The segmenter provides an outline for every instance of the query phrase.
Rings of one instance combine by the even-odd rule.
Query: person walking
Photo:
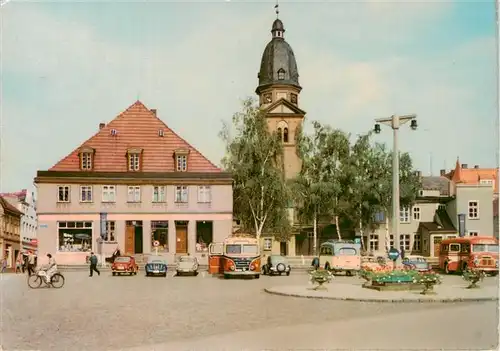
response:
[[[32,276],[30,275],[34,274],[34,270],[36,262],[35,261],[35,256],[32,251],[29,251],[28,255],[27,264],[27,271],[29,276]]]
[[[96,255],[92,252],[91,251],[90,262],[90,273],[89,277],[92,277],[94,270],[100,277],[100,272],[97,268],[97,266],[98,260]]]

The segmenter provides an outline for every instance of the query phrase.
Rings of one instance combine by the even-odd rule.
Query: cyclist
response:
[[[56,273],[57,269],[57,264],[55,260],[50,253],[47,254],[48,260],[49,258],[48,264],[44,270],[46,271],[46,280],[47,282],[51,282],[51,278],[54,273]]]

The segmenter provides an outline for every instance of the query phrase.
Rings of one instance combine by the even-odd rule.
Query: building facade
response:
[[[494,189],[490,184],[455,183],[444,175],[437,177],[422,177],[422,187],[414,205],[410,207],[401,207],[400,212],[400,242],[401,246],[407,254],[415,254],[433,258],[438,257],[440,244],[442,240],[459,236],[458,214],[465,214],[465,222],[464,235],[473,236],[493,236],[493,206],[491,205]],[[375,216],[376,227],[363,237],[368,252],[377,255],[383,255],[387,249],[395,245],[393,236],[389,235],[391,219],[386,217],[385,213],[380,213]]]
[[[22,251],[31,251],[36,252],[37,248],[37,233],[38,225],[35,201],[35,197],[33,192],[28,192],[27,189],[23,189],[17,192],[0,194],[2,196],[20,211],[22,212],[20,232],[20,243]]]
[[[7,260],[7,268],[11,268],[15,267],[15,261],[20,251],[20,235],[21,219],[22,213],[6,199],[0,196],[0,251],[2,254],[1,258]]]
[[[223,172],[172,130],[156,116],[156,110],[150,110],[138,101],[106,125],[101,123],[97,133],[47,171],[39,171],[35,180],[38,190],[37,206],[39,222],[38,238],[39,252],[43,255],[48,252],[54,253],[59,264],[82,264],[91,250],[104,257],[110,256],[117,247],[123,253],[139,256],[155,254],[163,256],[167,261],[173,263],[176,255],[188,253],[199,258],[202,263],[207,261],[208,245],[212,242],[221,241],[232,233],[232,179],[230,174]]]

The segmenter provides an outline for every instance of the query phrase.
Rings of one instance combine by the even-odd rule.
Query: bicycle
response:
[[[57,272],[52,275],[50,282],[47,282],[46,275],[46,271],[42,270],[37,270],[34,274],[29,276],[27,282],[29,287],[33,289],[40,288],[44,282],[46,286],[57,288],[61,288],[64,286],[65,280],[64,276],[61,273]]]

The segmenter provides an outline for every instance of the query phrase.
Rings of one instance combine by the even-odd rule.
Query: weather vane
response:
[[[278,0],[276,0],[276,5],[274,6],[277,17],[278,19],[279,13],[279,4]]]

